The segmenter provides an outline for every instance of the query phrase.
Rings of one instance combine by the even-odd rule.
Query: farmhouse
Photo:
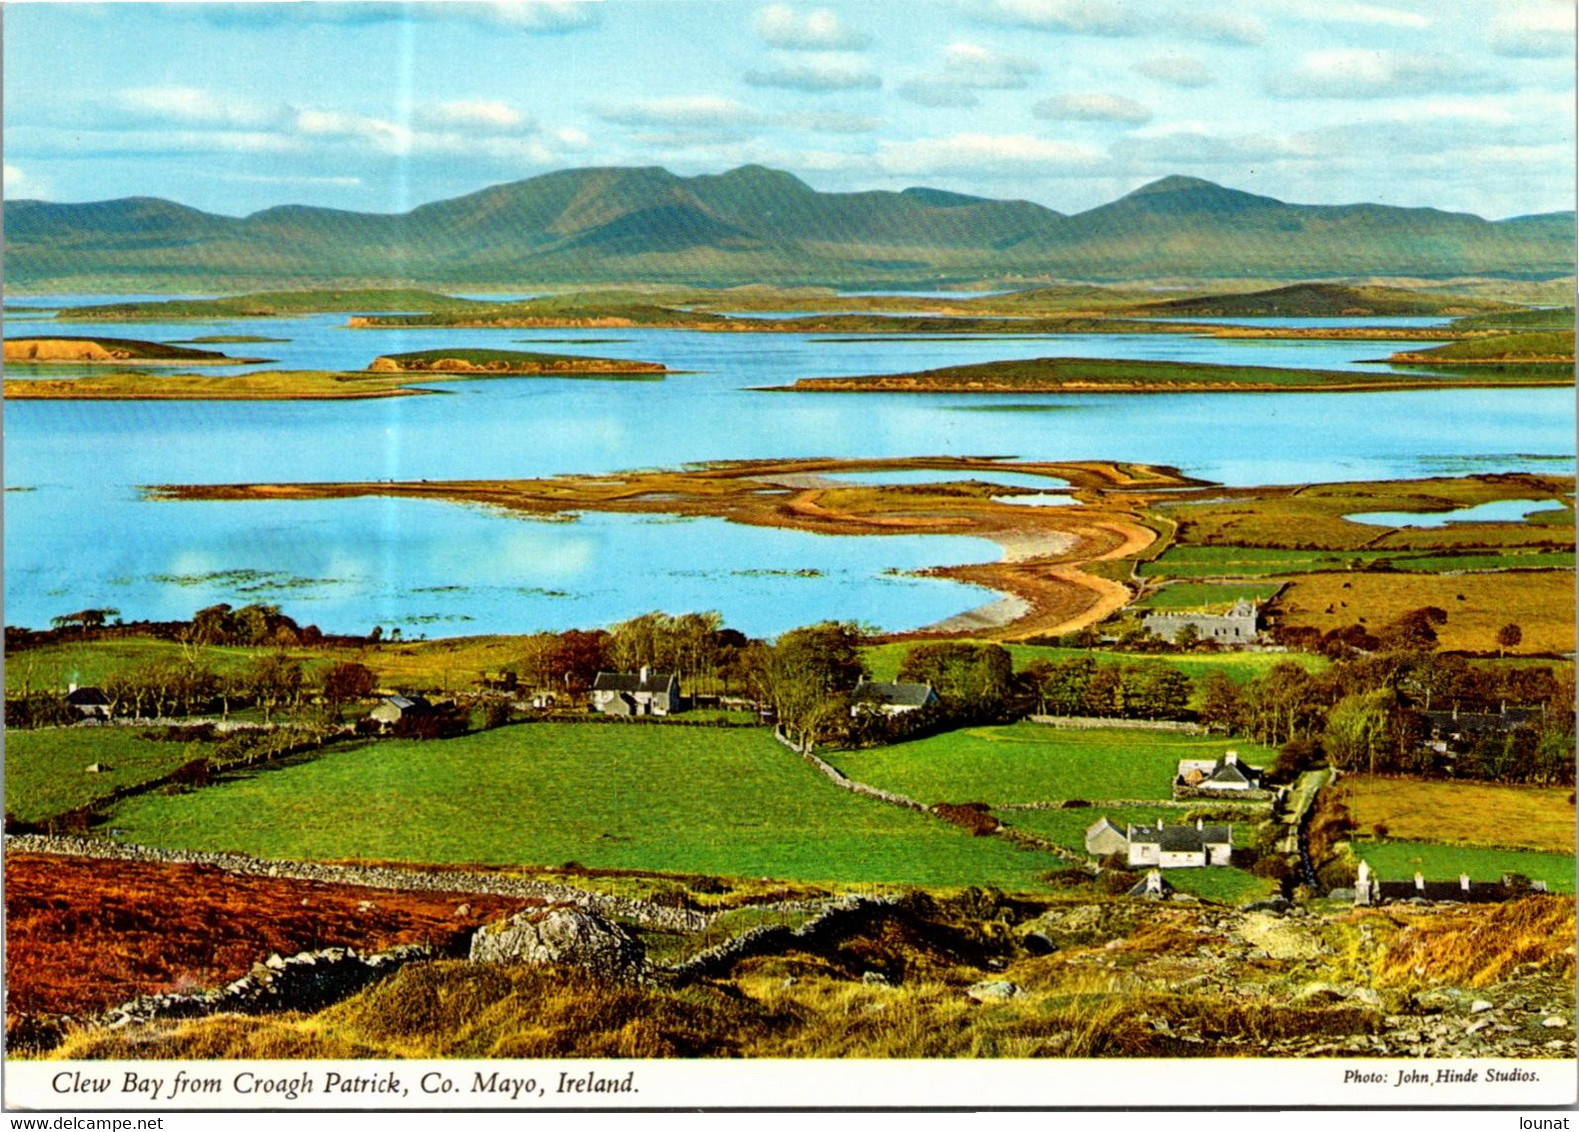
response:
[[[1231,825],[1206,825],[1198,820],[1195,825],[1165,826],[1160,818],[1156,827],[1127,826],[1128,862],[1131,867],[1145,865],[1161,868],[1185,868],[1229,865],[1231,856]]]
[[[1255,643],[1259,638],[1258,626],[1259,608],[1257,604],[1247,600],[1240,600],[1225,614],[1190,613],[1186,612],[1152,613],[1144,618],[1143,625],[1148,632],[1166,641],[1174,642],[1186,626],[1193,626],[1197,639],[1230,645]]]
[[[1105,816],[1086,830],[1084,843],[1087,853],[1097,856],[1104,857],[1114,853],[1127,853],[1129,845],[1125,832],[1113,824]]]
[[[85,719],[109,719],[111,699],[99,688],[91,686],[82,687],[72,684],[69,689],[66,698],[67,704],[74,709]]]
[[[1218,760],[1183,760],[1179,762],[1175,785],[1203,791],[1238,792],[1259,790],[1262,771],[1239,762],[1237,751],[1229,750]]]
[[[1455,745],[1472,743],[1482,736],[1508,733],[1523,727],[1538,723],[1543,714],[1539,708],[1504,707],[1498,712],[1472,712],[1453,710],[1422,710],[1417,713],[1429,730],[1429,738],[1426,745],[1440,752],[1445,752]]]
[[[393,726],[402,720],[429,713],[433,710],[431,703],[421,696],[406,696],[397,694],[385,697],[369,714],[369,718],[377,722],[385,729]]]
[[[880,682],[867,681],[863,678],[857,685],[851,710],[851,716],[874,712],[889,716],[907,713],[938,704],[939,698],[930,683]]]
[[[1501,902],[1547,891],[1547,884],[1541,880],[1531,881],[1508,875],[1495,882],[1472,881],[1465,873],[1456,880],[1428,882],[1418,870],[1411,881],[1384,881],[1376,877],[1365,860],[1361,860],[1354,889],[1355,905],[1373,906],[1386,903],[1409,901],[1465,903],[1484,903]]]
[[[646,665],[636,673],[598,672],[594,682],[591,695],[592,710],[608,715],[625,716],[664,716],[681,710],[680,686],[676,674],[654,672]]]

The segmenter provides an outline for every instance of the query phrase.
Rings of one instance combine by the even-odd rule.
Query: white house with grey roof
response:
[[[681,710],[681,696],[678,678],[674,673],[655,672],[643,665],[637,673],[598,672],[591,691],[591,707],[602,714],[622,716],[664,716]]]
[[[369,717],[386,729],[405,719],[433,712],[433,705],[422,696],[408,696],[396,694],[387,696],[369,713]]]
[[[1175,785],[1201,790],[1228,793],[1260,790],[1262,770],[1240,763],[1236,750],[1228,750],[1220,758],[1213,760],[1180,760]]]
[[[903,714],[938,704],[939,699],[930,683],[886,682],[868,681],[862,678],[854,691],[851,712],[852,717],[874,712],[890,716]]]
[[[1131,867],[1148,866],[1164,869],[1217,866],[1228,866],[1231,862],[1231,825],[1208,825],[1199,820],[1193,825],[1166,826],[1160,818],[1156,826],[1128,826],[1125,833],[1128,846],[1128,863]]]

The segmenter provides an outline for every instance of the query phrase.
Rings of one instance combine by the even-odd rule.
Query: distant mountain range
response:
[[[1043,278],[1112,281],[1182,277],[1198,279],[1310,279],[1367,276],[1552,278],[1575,271],[1575,215],[1572,211],[1490,221],[1468,214],[1377,205],[1301,206],[1187,177],[1170,176],[1090,211],[1068,216],[1026,201],[1002,201],[923,188],[849,193],[821,193],[783,171],[748,165],[720,175],[681,177],[659,168],[590,168],[556,172],[390,215],[286,205],[239,218],[211,214],[152,197],[79,204],[17,200],[4,204],[6,281],[12,289],[215,289],[406,282],[449,287],[630,281],[718,284],[746,283],[908,285],[1000,278]]]

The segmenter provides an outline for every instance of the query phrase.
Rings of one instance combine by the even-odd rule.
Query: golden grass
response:
[[[1344,515],[1377,512],[1440,513],[1504,499],[1539,499],[1563,502],[1573,489],[1573,480],[1564,477],[1511,474],[1414,480],[1317,484],[1288,488],[1254,488],[1230,493],[1211,491],[1212,502],[1193,504],[1184,501],[1166,512],[1180,523],[1181,544],[1334,549],[1385,549],[1501,545],[1572,545],[1572,530],[1525,522],[1454,524],[1439,528],[1395,529],[1348,521]]]
[[[1432,605],[1447,611],[1448,621],[1437,629],[1440,649],[1496,653],[1498,629],[1512,622],[1523,630],[1522,642],[1512,653],[1566,653],[1575,650],[1574,573],[1570,569],[1506,573],[1453,575],[1366,573],[1315,574],[1295,577],[1277,602],[1284,627],[1311,627],[1323,632],[1360,622],[1374,632],[1410,610]]]
[[[1373,968],[1378,985],[1466,984],[1477,987],[1489,985],[1528,967],[1550,976],[1572,978],[1575,968],[1575,903],[1572,897],[1536,897],[1490,908],[1457,908],[1432,915],[1404,916],[1406,926],[1389,937]]]
[[[413,381],[434,380],[434,375],[338,373],[319,371],[262,371],[229,377],[194,374],[113,373],[75,379],[5,380],[4,395],[7,399],[98,400],[332,400],[403,396],[432,392],[408,387]]]
[[[1357,776],[1344,778],[1339,788],[1359,830],[1370,831],[1378,822],[1386,825],[1389,838],[1573,853],[1575,849],[1575,810],[1567,788],[1438,781],[1403,778]]]

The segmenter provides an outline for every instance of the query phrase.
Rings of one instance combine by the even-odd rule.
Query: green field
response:
[[[5,812],[28,821],[39,821],[97,801],[117,789],[161,778],[187,761],[200,756],[203,749],[183,743],[140,739],[138,729],[119,727],[96,728],[52,728],[36,730],[8,730],[5,735]],[[111,768],[103,773],[87,773],[85,768],[98,762]]]
[[[1571,306],[1520,310],[1507,312],[1479,314],[1455,319],[1451,326],[1458,330],[1497,328],[1528,330],[1541,329],[1573,329],[1575,322],[1575,307]]]
[[[1178,891],[1229,904],[1240,904],[1276,895],[1279,886],[1275,882],[1254,876],[1237,868],[1225,867],[1170,869],[1164,875]]]
[[[1212,671],[1222,671],[1238,684],[1261,676],[1278,663],[1296,663],[1314,673],[1325,669],[1330,661],[1312,654],[1231,652],[1155,655],[1140,654],[1101,649],[1088,649],[1009,643],[1004,646],[1009,650],[1017,672],[1036,659],[1054,663],[1070,659],[1089,658],[1100,664],[1130,664],[1160,661],[1175,666],[1198,684]],[[897,642],[870,646],[862,651],[871,679],[880,681],[895,680],[906,653],[916,646],[912,643]]]
[[[1574,556],[1571,552],[1510,548],[1504,552],[1491,553],[1425,554],[1390,550],[1330,551],[1174,544],[1154,560],[1139,564],[1137,571],[1141,576],[1186,578],[1275,576],[1348,569],[1358,563],[1363,569],[1383,559],[1396,571],[1435,573],[1452,571],[1527,568],[1565,568],[1573,566]],[[1571,511],[1554,507],[1548,522],[1555,525],[1558,519],[1571,519]]]
[[[830,760],[853,779],[906,795],[926,804],[980,802],[998,805],[1079,799],[1168,799],[1179,759],[1217,758],[1227,749],[1236,749],[1247,764],[1267,765],[1276,757],[1272,750],[1244,741],[1132,729],[1064,730],[1030,722],[1009,725],[974,727],[883,748],[830,755]]]
[[[185,663],[187,653],[179,642],[142,637],[131,637],[53,643],[8,654],[5,667],[5,688],[7,695],[50,689],[64,691],[68,684],[100,685],[117,672],[124,673],[144,664]],[[202,646],[197,663],[223,675],[241,672],[269,649],[234,646]],[[289,653],[293,659],[301,660],[310,680],[318,670],[346,657],[307,649]]]
[[[1135,603],[1135,608],[1158,610],[1187,610],[1227,608],[1239,600],[1265,601],[1275,595],[1281,586],[1277,583],[1225,584],[1195,583],[1179,583],[1166,586]]]
[[[939,820],[840,791],[762,730],[534,724],[513,726],[448,741],[393,741],[334,751],[311,761],[249,773],[190,794],[132,798],[115,809],[111,821],[121,839],[168,848],[229,850],[280,858],[556,865],[572,860],[588,866],[833,882],[1027,888],[1057,861],[992,838],[976,838]]]
[[[1510,850],[1463,846],[1450,846],[1427,842],[1394,840],[1376,841],[1362,840],[1352,843],[1356,853],[1368,862],[1379,877],[1385,880],[1410,880],[1418,870],[1429,880],[1455,880],[1464,872],[1473,880],[1494,881],[1506,873],[1517,873],[1533,879],[1544,880],[1553,891],[1567,893],[1575,892],[1575,855],[1529,850]]]
[[[1553,330],[1503,334],[1489,337],[1465,339],[1434,348],[1409,352],[1395,356],[1394,361],[1404,364],[1419,364],[1432,361],[1465,362],[1533,359],[1572,358],[1574,351],[1574,334],[1571,328],[1567,330]]]

